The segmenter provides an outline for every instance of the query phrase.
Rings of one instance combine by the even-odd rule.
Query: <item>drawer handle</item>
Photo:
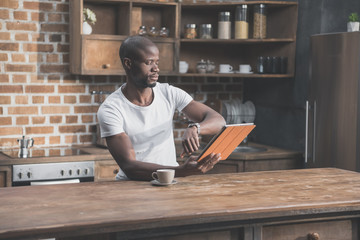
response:
[[[103,64],[103,68],[106,69],[110,68],[112,66],[109,64]]]
[[[307,239],[310,240],[320,240],[320,235],[319,234],[315,232],[316,233],[310,233],[307,235]]]
[[[114,169],[113,173],[116,174],[119,172],[119,169]]]

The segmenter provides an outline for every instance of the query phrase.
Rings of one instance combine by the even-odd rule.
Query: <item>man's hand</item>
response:
[[[201,162],[197,162],[198,156],[190,156],[187,160],[181,167],[184,174],[181,174],[185,176],[191,175],[205,173],[212,169],[216,163],[217,164],[220,160],[221,156],[218,152],[218,154],[211,153],[200,161]]]
[[[196,126],[192,126],[194,127],[186,128],[186,129],[184,134],[182,140],[183,151],[180,156],[183,158],[185,154],[190,155],[194,152],[198,150],[200,146],[199,137],[198,135]]]

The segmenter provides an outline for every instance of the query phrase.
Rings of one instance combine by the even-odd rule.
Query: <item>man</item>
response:
[[[174,113],[176,109],[185,113],[188,118],[196,123],[187,128],[184,134],[182,143],[184,150],[183,154],[190,154],[199,149],[199,131],[203,134],[216,134],[225,124],[223,117],[215,111],[203,104],[195,101],[185,91],[167,84],[157,83],[159,75],[159,51],[155,44],[147,38],[139,36],[131,36],[122,43],[119,53],[121,61],[127,76],[126,83],[106,99],[99,109],[98,114],[102,137],[105,137],[110,152],[120,167],[120,171],[115,179],[122,180],[128,179],[137,180],[151,180],[151,174],[158,169],[175,169],[175,176],[179,177],[208,172],[219,161],[220,155],[211,154],[199,163],[196,156],[191,156],[180,167],[176,161],[176,155],[173,134],[172,122]]]

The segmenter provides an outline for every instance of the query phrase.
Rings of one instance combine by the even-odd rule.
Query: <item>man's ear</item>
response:
[[[131,63],[132,65],[131,59],[127,58],[124,58],[124,65],[127,70],[129,70],[131,67]]]

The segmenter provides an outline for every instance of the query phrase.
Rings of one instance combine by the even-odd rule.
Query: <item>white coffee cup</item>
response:
[[[158,169],[157,171],[152,173],[152,178],[162,184],[168,184],[172,183],[175,175],[175,170],[171,169]]]
[[[220,64],[219,67],[219,72],[222,73],[228,73],[232,71],[233,69],[233,67],[231,65],[227,64]]]
[[[240,64],[239,67],[239,72],[242,73],[250,73],[251,71],[252,70],[250,65],[248,64]]]
[[[185,61],[180,61],[179,64],[179,72],[182,73],[187,73],[189,66],[189,64]]]

